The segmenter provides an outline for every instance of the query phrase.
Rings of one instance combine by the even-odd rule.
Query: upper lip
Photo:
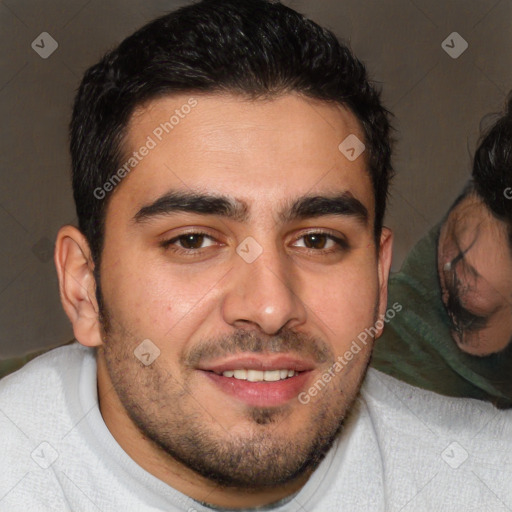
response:
[[[315,368],[315,364],[313,362],[294,356],[287,355],[263,356],[245,355],[228,358],[216,362],[197,366],[199,370],[208,371],[212,371],[216,373],[222,373],[229,370],[250,369],[263,371],[285,369],[293,370],[298,372],[311,370]]]

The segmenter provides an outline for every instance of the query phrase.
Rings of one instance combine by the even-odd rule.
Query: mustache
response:
[[[257,354],[264,353],[295,355],[321,364],[334,359],[334,354],[328,345],[321,338],[290,330],[284,330],[277,335],[271,336],[266,336],[255,331],[238,330],[231,334],[221,336],[199,342],[181,357],[182,364],[189,367],[197,367],[199,363],[203,363],[230,355],[245,353],[253,353]]]

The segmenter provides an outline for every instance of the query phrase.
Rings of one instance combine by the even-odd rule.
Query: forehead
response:
[[[342,106],[304,98],[291,94],[268,100],[251,100],[231,95],[184,95],[155,99],[136,110],[129,124],[124,146],[125,152],[121,165],[138,153],[136,164],[115,191],[112,201],[119,208],[130,207],[134,210],[172,190],[220,194],[242,200],[254,208],[271,208],[296,196],[307,194],[331,194],[347,190],[365,205],[373,220],[374,204],[373,190],[367,166],[366,151],[352,161],[338,148],[345,139],[364,142],[363,131],[356,117]]]

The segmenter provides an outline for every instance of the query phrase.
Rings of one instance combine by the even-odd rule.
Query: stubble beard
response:
[[[216,485],[252,493],[286,485],[313,472],[325,457],[342,431],[345,418],[357,396],[370,360],[370,351],[349,385],[341,378],[335,379],[319,393],[319,398],[309,404],[278,407],[245,407],[244,423],[251,425],[242,434],[231,433],[222,426],[222,421],[211,417],[200,403],[200,397],[192,396],[187,387],[187,381],[179,382],[157,361],[147,368],[135,358],[133,351],[140,341],[130,333],[110,315],[105,303],[101,299],[100,314],[104,336],[103,355],[111,382],[126,412],[139,431],[166,455]],[[279,423],[286,420],[296,407],[310,407],[311,411],[303,427],[292,440],[283,428],[279,434]],[[288,341],[294,337],[301,339],[297,334],[289,333]],[[245,334],[241,332],[237,339],[243,339]]]

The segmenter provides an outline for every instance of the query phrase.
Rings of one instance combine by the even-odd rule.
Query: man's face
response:
[[[390,242],[385,244],[379,264],[374,243],[374,197],[364,154],[350,162],[337,147],[350,133],[365,140],[355,116],[345,109],[289,95],[270,101],[250,101],[231,96],[194,96],[198,104],[158,141],[155,130],[191,99],[187,96],[158,99],[138,110],[132,118],[126,143],[131,155],[152,138],[157,143],[114,191],[107,212],[101,267],[101,287],[107,323],[100,357],[105,359],[109,382],[99,382],[106,390],[111,381],[125,411],[144,434],[175,460],[216,483],[250,489],[270,487],[288,482],[316,466],[331,445],[360,386],[372,350],[369,342],[306,406],[297,399],[327,373],[339,355],[343,355],[360,332],[374,323],[379,313],[384,313]],[[133,353],[145,339],[161,351],[155,361],[146,367]]]
[[[452,336],[461,350],[474,355],[485,356],[505,349],[512,339],[512,258],[506,224],[494,217],[481,200],[473,196],[469,196],[456,206],[450,213],[441,231],[438,249],[438,265],[443,299],[453,323]]]

